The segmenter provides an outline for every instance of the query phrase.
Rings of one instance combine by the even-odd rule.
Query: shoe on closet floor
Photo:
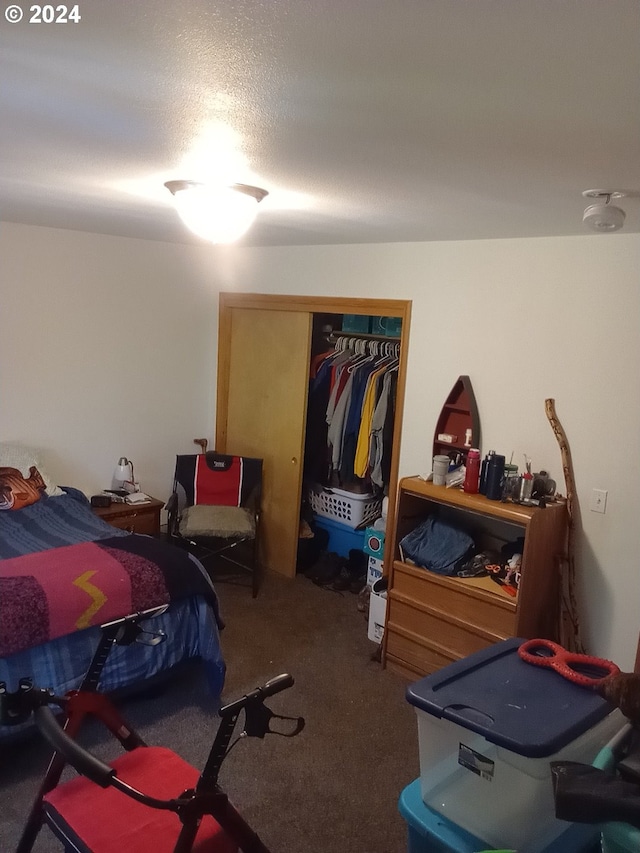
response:
[[[333,581],[331,588],[337,591],[345,591],[349,589],[353,581],[353,577],[348,565],[345,561],[337,577]]]
[[[349,553],[349,557],[337,578],[333,582],[332,586],[333,590],[342,591],[348,590],[357,595],[366,583],[367,557],[362,551],[353,548]]]
[[[316,584],[322,586],[331,584],[340,573],[345,563],[345,559],[334,552],[324,552],[320,557],[316,563],[305,573],[308,578]]]
[[[366,585],[366,576],[362,575],[352,580],[348,590],[354,594],[359,595]]]
[[[361,591],[366,584],[366,579],[368,564],[368,557],[363,551],[356,549],[349,550],[349,562],[348,564],[351,575],[351,581],[349,588],[352,593],[357,594]]]

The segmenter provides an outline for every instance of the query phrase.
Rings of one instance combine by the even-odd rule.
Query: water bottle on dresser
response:
[[[486,498],[493,500],[501,500],[503,495],[504,477],[505,455],[494,454],[487,466],[486,491]]]
[[[474,494],[478,492],[479,485],[480,465],[480,453],[479,449],[471,448],[468,452],[466,462],[466,466],[465,478],[463,484],[463,491],[467,493]]]
[[[488,469],[488,466],[492,458],[495,454],[495,450],[490,450],[482,461],[480,475],[479,490],[480,494],[486,495],[486,485]]]

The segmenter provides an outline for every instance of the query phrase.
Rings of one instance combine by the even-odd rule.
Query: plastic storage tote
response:
[[[336,553],[344,557],[348,557],[350,550],[354,549],[359,550],[363,550],[364,544],[364,531],[357,531],[346,525],[331,519],[318,516],[314,514],[314,525],[328,532],[329,536],[329,540],[327,546],[327,551]]]
[[[522,639],[513,638],[496,644],[448,666],[407,688],[407,699],[417,710],[421,788],[424,804],[488,843],[484,846],[515,849],[523,853],[540,853],[570,825],[556,818],[549,762],[556,760],[572,760],[591,763],[602,746],[620,729],[624,719],[621,713],[592,691],[571,683],[552,670],[527,664],[516,654]]]
[[[473,835],[426,806],[422,800],[420,778],[404,788],[399,800],[399,810],[407,825],[408,853],[479,853],[487,848],[486,841]],[[554,841],[542,853],[599,853],[599,833],[596,827],[579,824],[568,824],[568,828]]]

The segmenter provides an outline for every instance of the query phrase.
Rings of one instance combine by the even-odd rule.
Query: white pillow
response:
[[[58,487],[55,482],[43,467],[39,459],[37,452],[29,448],[16,443],[4,442],[0,442],[0,467],[10,467],[18,469],[26,479],[29,475],[29,470],[31,466],[36,466],[46,485],[45,491],[48,496],[56,496],[65,494],[63,490]]]

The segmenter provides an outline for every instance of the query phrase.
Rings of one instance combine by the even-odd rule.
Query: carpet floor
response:
[[[274,853],[326,853],[327,849],[352,853],[403,853],[407,848],[407,827],[396,807],[402,788],[419,775],[417,728],[414,711],[404,698],[406,684],[371,658],[377,647],[368,640],[364,615],[357,610],[357,595],[324,590],[300,575],[294,581],[268,575],[256,600],[244,584],[217,584],[225,626],[221,639],[228,670],[223,701],[234,699],[283,671],[294,675],[295,686],[267,702],[275,713],[305,717],[306,727],[297,738],[242,739],[231,752],[221,771],[220,782],[233,802]],[[183,669],[160,689],[122,701],[124,712],[148,743],[167,745],[199,768],[203,765],[217,727],[214,703],[208,694],[200,665],[196,662]],[[36,736],[13,752],[0,753],[0,850],[9,852],[15,848],[24,818],[47,762],[46,746]],[[46,829],[41,832],[33,853],[59,853],[61,846]],[[107,739],[97,732],[89,732],[88,743],[101,758],[112,756]]]

